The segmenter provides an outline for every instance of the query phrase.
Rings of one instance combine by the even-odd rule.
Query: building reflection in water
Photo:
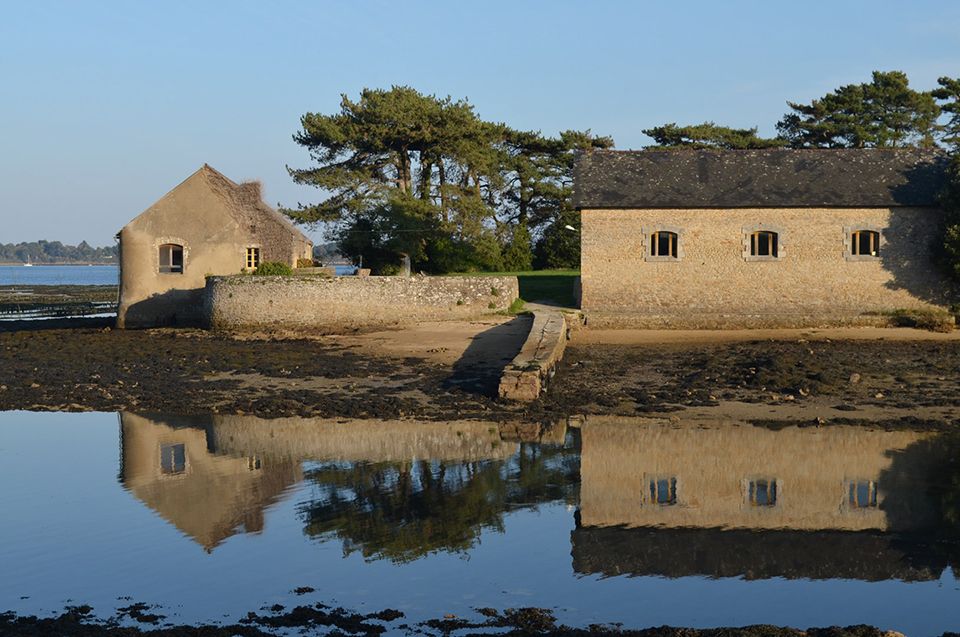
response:
[[[132,494],[209,551],[235,533],[257,533],[264,528],[264,511],[297,484],[296,513],[310,539],[341,542],[345,554],[357,551],[365,558],[405,562],[438,551],[469,551],[485,528],[502,532],[505,513],[550,502],[577,506],[571,539],[574,571],[583,574],[785,578],[934,579],[956,558],[956,543],[943,542],[945,485],[960,484],[945,468],[958,449],[954,438],[931,432],[894,431],[848,426],[762,428],[737,423],[673,421],[655,418],[588,417],[577,432],[558,427],[518,441],[518,429],[485,422],[352,421],[212,415],[200,418],[168,418],[122,413],[122,481]]]
[[[673,422],[654,418],[591,417],[582,425],[581,496],[577,527],[572,536],[574,570],[583,573],[683,576],[688,575],[766,577],[889,579],[936,579],[947,564],[942,552],[925,539],[941,522],[933,481],[952,453],[935,432],[891,431],[849,426],[764,428],[732,423]]]
[[[209,551],[234,533],[261,531],[264,511],[292,485],[304,481],[309,485],[306,500],[297,506],[307,535],[323,539],[333,537],[342,540],[345,552],[360,551],[367,557],[406,561],[436,550],[467,550],[484,528],[502,528],[502,516],[510,507],[575,498],[571,490],[578,482],[579,470],[575,453],[563,444],[563,429],[549,432],[560,439],[534,445],[504,438],[496,422],[340,421],[298,418],[262,419],[250,416],[213,415],[197,418],[172,418],[121,413],[122,482],[135,496]]]

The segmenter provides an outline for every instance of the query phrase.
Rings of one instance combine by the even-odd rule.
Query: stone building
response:
[[[312,243],[283,216],[262,201],[259,183],[237,184],[209,166],[205,165],[129,223],[119,232],[121,276],[117,326],[122,328],[175,324],[196,324],[202,319],[202,298],[206,276],[233,274],[254,269],[261,262],[282,262],[295,267],[298,259],[312,257]]]
[[[934,265],[932,256],[940,238],[942,213],[936,199],[944,182],[946,159],[939,152],[911,149],[740,150],[736,151],[696,150],[648,151],[598,151],[582,156],[575,171],[576,206],[581,210],[581,306],[592,326],[730,327],[805,326],[864,323],[895,310],[926,310],[945,307],[958,297]]]

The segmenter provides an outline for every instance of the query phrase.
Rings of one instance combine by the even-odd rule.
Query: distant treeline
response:
[[[38,264],[67,263],[117,263],[118,246],[93,247],[83,241],[78,245],[66,245],[58,241],[39,240],[35,242],[23,242],[15,244],[0,244],[0,262],[11,263],[33,263]]]

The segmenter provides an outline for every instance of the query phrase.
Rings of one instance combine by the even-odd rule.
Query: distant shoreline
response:
[[[117,266],[117,263],[109,262],[59,262],[55,263],[32,263],[29,265],[38,267],[41,266]],[[26,262],[0,262],[0,266],[26,266]]]

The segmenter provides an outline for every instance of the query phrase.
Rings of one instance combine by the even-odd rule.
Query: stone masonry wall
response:
[[[942,308],[957,300],[956,289],[939,273],[930,255],[937,241],[942,212],[931,208],[793,209],[712,209],[582,210],[581,305],[590,326],[675,327],[761,327],[826,325],[878,321],[878,315],[900,309],[923,310]],[[773,260],[750,260],[743,255],[749,246],[748,231],[767,228],[780,233],[780,258]],[[859,228],[881,232],[880,258],[849,258],[849,231]],[[649,259],[649,234],[659,229],[679,233],[678,260]]]
[[[207,278],[204,303],[204,324],[214,329],[254,329],[287,328],[329,333],[352,329],[395,326],[419,321],[465,319],[505,309],[519,296],[517,277],[319,277],[229,276]]]

